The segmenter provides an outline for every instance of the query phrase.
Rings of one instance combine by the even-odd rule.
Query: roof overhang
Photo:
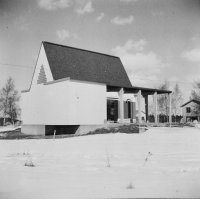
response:
[[[157,93],[158,94],[167,94],[172,93],[172,91],[166,90],[162,90],[149,88],[137,87],[123,87],[125,95],[126,94],[137,94],[139,90],[141,90],[141,94],[144,95],[153,95],[156,91]],[[122,87],[112,86],[107,85],[107,92],[119,92],[119,91],[121,88]]]

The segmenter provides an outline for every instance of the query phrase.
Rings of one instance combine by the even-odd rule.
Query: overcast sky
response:
[[[22,90],[29,88],[37,58],[40,47],[42,41],[47,41],[108,54],[115,55],[120,57],[131,81],[133,86],[152,87],[161,83],[165,80],[171,81],[171,89],[178,81],[184,95],[184,99],[188,100],[193,81],[199,78],[200,72],[200,1],[193,0],[189,1],[183,0],[162,0],[158,1],[154,0],[89,0],[0,0],[0,88],[4,85],[7,78],[11,75],[15,80],[17,89]],[[11,64],[25,66],[29,67],[21,67],[6,65],[2,64]]]

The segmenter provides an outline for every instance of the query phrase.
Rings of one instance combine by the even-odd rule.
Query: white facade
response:
[[[66,79],[67,80],[43,84],[39,84],[36,86],[32,87],[30,91],[22,93],[22,119],[24,125],[92,125],[103,124],[106,119],[106,85],[102,84],[78,81],[74,80]]]
[[[22,119],[23,123],[22,132],[29,134],[50,134],[56,129],[61,132],[65,130],[70,132],[75,131],[79,128],[79,133],[90,130],[95,126],[104,125],[107,120],[107,98],[112,97],[120,101],[119,107],[113,110],[119,110],[119,114],[114,119],[120,118],[120,122],[123,123],[125,118],[129,120],[136,118],[135,104],[138,111],[138,121],[141,122],[141,118],[145,119],[145,102],[144,98],[141,98],[141,89],[139,92],[136,99],[134,94],[128,94],[124,93],[124,88],[118,87],[120,92],[107,93],[107,87],[106,83],[101,83],[76,80],[69,77],[61,79],[59,78],[64,77],[61,70],[59,57],[55,63],[57,50],[51,54],[42,43],[31,84],[30,89],[22,92]],[[76,57],[68,63],[68,59],[65,59],[62,64],[65,68],[65,64],[71,64],[72,67],[75,61],[76,63]],[[90,59],[85,65],[86,69],[90,62]],[[51,60],[51,67],[50,69],[48,60]],[[46,50],[48,53],[48,58],[47,60]],[[63,55],[63,57],[68,58],[67,55]],[[73,71],[73,67],[68,70]],[[104,76],[104,72],[100,75]],[[116,90],[112,88],[110,91]],[[116,106],[115,101],[113,106]],[[129,101],[133,102],[132,105]],[[87,77],[82,79],[88,79]],[[54,72],[52,73],[51,68]],[[119,99],[119,93],[120,95],[120,100]],[[124,100],[127,104],[123,102]],[[81,127],[81,131],[79,127]],[[53,80],[58,79],[60,80]]]
[[[67,78],[62,79],[54,81],[49,65],[43,45],[42,44],[40,51],[30,88],[30,90],[26,91],[22,91],[22,117],[24,133],[29,133],[33,132],[37,134],[45,134],[45,126],[48,125],[100,125],[104,124],[107,118],[106,95],[106,84],[82,81],[74,80]],[[38,79],[40,75],[41,71],[41,66],[43,69],[43,78],[45,75],[45,82],[39,83],[38,85]]]

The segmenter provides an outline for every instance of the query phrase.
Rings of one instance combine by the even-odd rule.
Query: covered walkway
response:
[[[145,106],[146,122],[148,122],[148,97],[149,95],[153,95],[153,107],[154,111],[155,123],[158,123],[157,118],[157,95],[162,94],[168,94],[169,102],[169,122],[171,125],[171,95],[172,91],[155,89],[139,87],[126,87],[108,86],[107,84],[107,92],[118,92],[120,103],[120,123],[124,123],[124,110],[123,99],[124,94],[130,94],[137,95],[138,114],[138,122],[140,123],[142,122],[141,111],[142,110],[141,105],[141,100],[142,96],[144,97],[145,101]]]

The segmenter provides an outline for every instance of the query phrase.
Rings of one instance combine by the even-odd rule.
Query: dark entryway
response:
[[[198,120],[198,116],[187,116],[186,119],[187,122],[193,122],[195,120],[199,121]]]
[[[118,119],[118,101],[116,100],[107,100],[107,120],[112,121],[117,121]]]
[[[131,118],[131,103],[132,102],[128,101],[128,118]]]
[[[45,128],[45,135],[52,135],[54,134],[54,130],[56,130],[56,135],[71,134],[75,134],[79,127],[79,125],[46,125]]]

